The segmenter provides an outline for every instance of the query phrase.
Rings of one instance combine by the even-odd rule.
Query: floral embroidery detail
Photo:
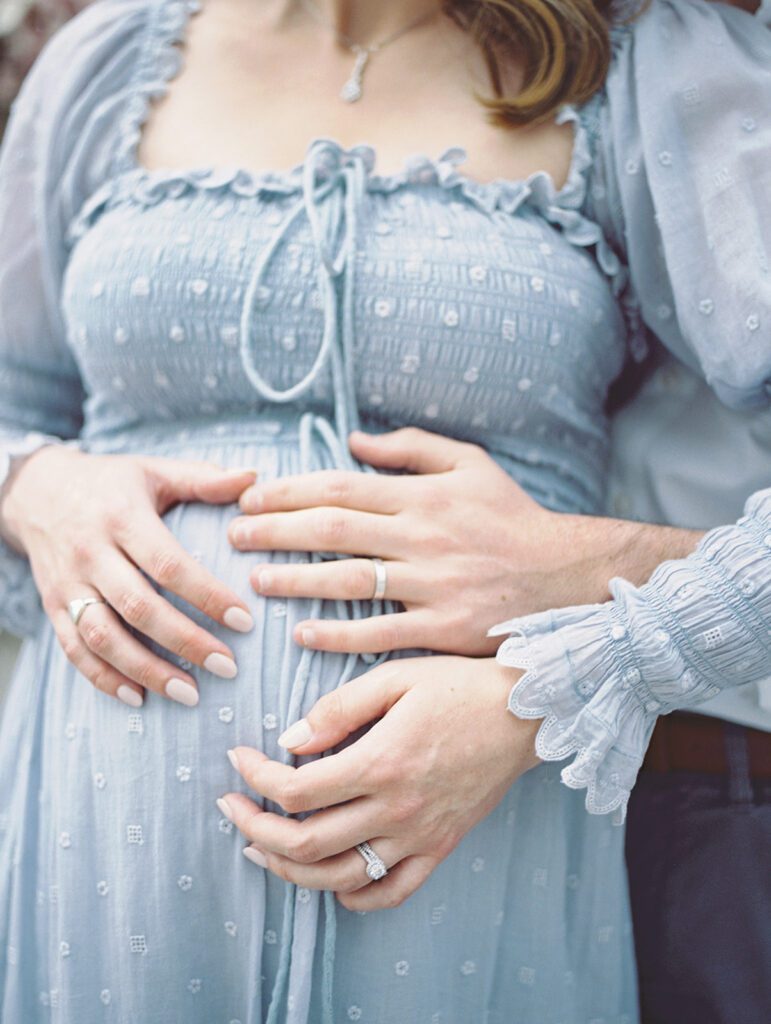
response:
[[[131,935],[129,941],[130,953],[144,956],[147,952],[146,935]]]
[[[135,845],[144,845],[143,829],[141,825],[128,825],[126,829],[127,839],[127,843]]]
[[[185,765],[180,765],[176,770],[176,777],[181,783],[187,782],[190,780],[192,773],[192,767]]]
[[[193,880],[191,876],[185,874],[180,876],[177,880],[177,884],[180,890],[184,892],[190,891],[193,884]]]
[[[201,990],[202,986],[202,982],[200,978],[192,978],[188,983],[187,987],[189,991],[193,994],[198,994]]]
[[[107,895],[109,891],[109,886],[106,880],[101,880],[96,884],[97,893],[103,897]]]
[[[232,707],[228,706],[224,706],[219,709],[217,714],[219,721],[225,724],[231,724],[234,718],[234,711]]]
[[[236,937],[237,933],[237,925],[232,921],[227,921],[224,923],[224,927],[227,934],[232,937]]]
[[[395,973],[399,976],[406,976],[409,972],[410,966],[407,960],[400,960],[395,963],[394,967]]]
[[[59,838],[59,844],[63,849],[67,849],[71,847],[71,835],[67,832],[61,832]]]

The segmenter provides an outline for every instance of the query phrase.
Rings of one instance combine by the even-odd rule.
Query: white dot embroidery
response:
[[[67,849],[71,847],[71,835],[67,832],[62,832],[59,837],[59,844],[63,849]]]
[[[660,164],[667,167],[671,166],[673,162],[672,154],[668,151],[662,151],[658,157]]]
[[[391,312],[391,302],[387,299],[381,298],[376,301],[374,307],[375,315],[381,318],[385,318],[389,316]]]
[[[379,222],[375,227],[375,232],[379,235],[383,236],[386,235],[391,234],[392,230],[391,226],[385,222]]]
[[[193,880],[191,876],[187,875],[181,875],[177,880],[177,884],[180,890],[184,892],[190,891],[193,884]]]
[[[304,887],[299,887],[297,891],[297,895],[298,901],[302,903],[306,903],[310,901],[311,897],[310,890]]]
[[[100,297],[104,292],[104,282],[100,280],[94,283],[91,289],[91,295],[94,297]]]
[[[141,825],[130,825],[126,827],[127,841],[128,843],[134,845],[143,845],[144,841],[143,834],[143,829]]]
[[[722,631],[720,627],[714,627],[702,633],[702,638],[706,649],[709,650],[716,648],[721,644],[723,640]]]
[[[60,955],[64,958],[71,956],[71,951],[70,944],[63,940],[60,944]]]
[[[77,728],[73,722],[68,722],[65,728],[65,735],[68,740],[75,740],[77,733]]]
[[[191,284],[191,289],[195,295],[200,296],[204,295],[208,291],[209,284],[207,280],[199,278],[192,281]]]
[[[193,994],[197,994],[201,991],[202,985],[201,979],[197,978],[192,978],[188,983],[187,989]]]
[[[517,387],[520,392],[524,392],[529,390],[532,386],[532,380],[528,378],[522,378],[517,382]]]
[[[122,345],[127,342],[129,337],[128,333],[125,328],[118,326],[114,333],[114,343],[117,345]]]
[[[639,163],[633,159],[628,159],[625,165],[625,170],[628,175],[636,175],[639,171]]]
[[[518,971],[517,976],[520,983],[526,985],[533,985],[535,981],[536,973],[534,968],[527,966],[521,966]]]
[[[170,381],[167,375],[162,371],[156,371],[154,374],[154,382],[158,388],[166,389],[170,387]]]
[[[362,1011],[360,1007],[356,1005],[350,1005],[347,1010],[347,1016],[349,1020],[354,1021],[359,1021],[362,1015]]]
[[[439,407],[435,402],[426,407],[425,412],[425,416],[430,419],[436,419],[439,415]]]
[[[463,375],[463,379],[465,383],[471,384],[476,383],[479,378],[479,372],[478,368],[474,367],[470,367]]]
[[[288,608],[285,602],[276,602],[273,604],[272,613],[273,617],[277,618],[281,618],[286,617],[288,612]]]
[[[204,376],[203,381],[205,387],[211,390],[217,388],[219,382],[217,376],[213,374],[209,373]]]
[[[474,961],[466,960],[460,967],[460,971],[462,974],[467,976],[476,973],[476,965]]]
[[[481,283],[486,279],[487,273],[487,267],[480,265],[475,265],[470,268],[469,273],[470,279],[476,283]]]
[[[746,117],[741,122],[743,130],[747,132],[751,132],[755,130],[757,126],[755,119],[751,117]]]
[[[109,891],[109,886],[106,880],[101,880],[96,884],[97,893],[103,897],[107,895]]]
[[[224,817],[219,820],[218,827],[220,832],[224,834],[230,834],[233,829],[233,823]]]
[[[112,379],[111,383],[114,390],[119,391],[124,391],[126,386],[125,382],[121,376],[115,375]]]
[[[190,780],[192,773],[192,767],[185,765],[180,765],[176,770],[176,777],[181,783],[187,782]]]
[[[289,352],[294,351],[297,347],[297,339],[294,334],[288,333],[283,336],[281,340],[281,344],[284,349]]]
[[[147,953],[146,937],[143,935],[132,935],[129,940],[130,950],[131,954],[144,955]]]
[[[99,998],[104,1006],[110,1005],[111,1001],[111,993],[109,989],[101,990]]]
[[[759,329],[760,323],[759,317],[755,314],[751,314],[746,321],[746,325],[749,331],[753,332]]]
[[[540,887],[545,888],[547,885],[548,873],[546,869],[542,868],[538,868],[534,870],[533,875],[532,883],[534,887]]]
[[[481,872],[484,868],[485,863],[483,857],[477,857],[472,860],[471,866],[471,870],[474,872]]]
[[[131,294],[136,297],[147,297],[150,293],[150,281],[148,277],[144,276],[139,276],[134,278],[131,284],[130,289]]]
[[[452,232],[450,228],[445,225],[440,225],[436,231],[436,237],[443,239],[448,239],[452,237]]]
[[[531,287],[535,292],[540,293],[544,292],[545,286],[545,282],[543,277],[537,276],[533,276],[530,280]]]
[[[699,303],[699,310],[702,315],[708,316],[712,314],[714,310],[714,304],[713,300],[708,298],[702,299]]]
[[[224,706],[217,711],[219,721],[225,724],[230,724],[234,718],[234,711],[232,707]]]
[[[516,321],[509,319],[504,319],[501,326],[501,333],[504,340],[511,342],[516,341],[517,335]]]
[[[226,345],[232,347],[238,345],[239,336],[239,332],[237,327],[233,325],[226,325],[221,328],[219,333],[221,341]]]
[[[278,725],[278,720],[276,715],[272,713],[266,713],[263,717],[262,722],[263,728],[267,731],[275,730]]]
[[[420,365],[420,359],[418,355],[410,354],[403,357],[400,368],[403,373],[410,374],[416,373]]]
[[[395,963],[394,968],[395,972],[397,976],[406,976],[409,972],[409,963],[405,960],[400,960]]]
[[[225,932],[231,937],[236,937],[237,933],[237,925],[232,921],[226,921],[224,924]]]
[[[444,324],[449,327],[457,327],[460,318],[457,309],[448,309],[445,313],[443,317]]]
[[[264,940],[266,944],[271,945],[275,945],[277,942],[277,934],[274,930],[270,929],[264,933]]]
[[[170,328],[169,333],[170,340],[176,343],[181,343],[185,341],[186,335],[184,328],[180,324],[175,324]]]

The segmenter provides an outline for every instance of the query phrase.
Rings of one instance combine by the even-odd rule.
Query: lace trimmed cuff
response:
[[[510,692],[508,708],[520,718],[544,718],[536,739],[536,752],[543,760],[558,761],[577,755],[561,772],[563,783],[573,788],[587,788],[586,806],[589,813],[614,813],[616,824],[624,821],[628,799],[646,751],[657,716],[707,700],[723,689],[766,678],[771,657],[771,489],[754,494],[745,505],[745,515],[735,524],[710,530],[688,558],[668,561],[658,567],[647,584],[639,588],[618,577],[610,581],[611,600],[603,604],[576,606],[513,619],[493,627],[488,636],[508,635],[496,653],[499,663],[526,671]]]

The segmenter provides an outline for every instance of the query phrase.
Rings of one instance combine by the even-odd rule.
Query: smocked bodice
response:
[[[604,397],[623,360],[624,328],[609,281],[588,249],[592,226],[569,206],[580,198],[585,140],[579,124],[571,178],[560,193],[544,173],[524,182],[475,183],[458,172],[463,150],[449,150],[435,161],[417,157],[400,175],[378,176],[370,146],[348,149],[326,138],[311,142],[304,163],[289,172],[257,176],[242,170],[207,169],[176,173],[129,167],[111,178],[82,208],[67,232],[71,250],[62,292],[69,339],[88,392],[84,437],[97,439],[155,426],[164,432],[214,418],[253,420],[272,406],[319,414],[336,427],[342,461],[345,433],[360,422],[375,429],[411,424],[482,444],[506,462],[538,497],[555,507],[592,508],[599,499],[605,458]],[[575,220],[566,233],[559,219],[572,213]],[[583,246],[574,244],[581,228],[589,236]]]

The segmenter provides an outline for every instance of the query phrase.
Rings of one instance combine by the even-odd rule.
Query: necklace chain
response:
[[[306,10],[318,23],[329,30],[356,55],[356,60],[352,73],[340,92],[341,98],[348,102],[354,102],[361,98],[363,73],[371,55],[379,51],[411,30],[435,16],[436,11],[428,11],[383,39],[367,47],[358,43],[346,34],[342,32],[327,18],[312,0],[300,0]]]

